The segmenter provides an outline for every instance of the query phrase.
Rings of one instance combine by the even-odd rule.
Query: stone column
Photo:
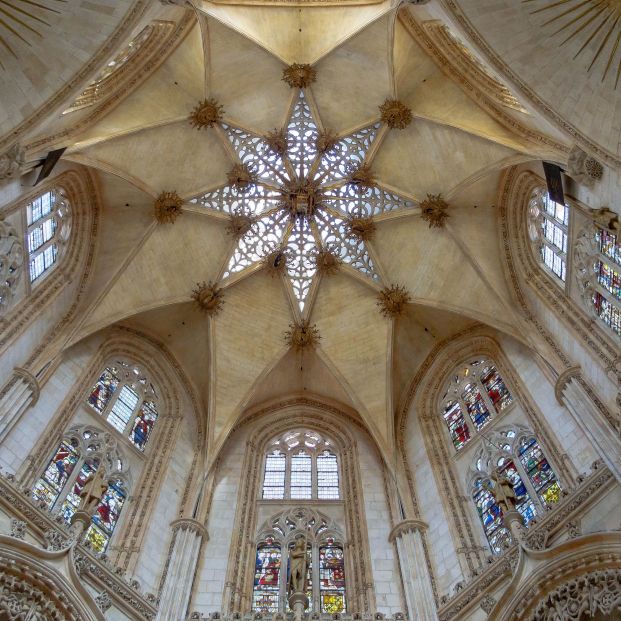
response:
[[[203,540],[208,541],[208,535],[204,526],[195,519],[187,518],[182,518],[171,523],[173,534],[173,542],[171,555],[168,562],[167,571],[160,599],[157,621],[181,620],[186,618],[197,564]]]
[[[398,523],[392,530],[389,536],[389,540],[396,543],[406,602],[410,619],[419,619],[427,621],[437,621],[437,611],[433,594],[430,576],[422,541],[422,533],[428,526],[420,520],[407,519]]]
[[[572,367],[560,375],[555,386],[556,400],[569,411],[576,423],[589,439],[603,461],[621,484],[621,438],[618,418],[614,419],[612,415],[583,380],[582,380],[579,367]]]
[[[15,368],[12,376],[0,393],[0,443],[2,443],[13,427],[19,420],[29,407],[33,406],[37,402],[40,393],[38,381],[34,376],[24,369],[20,368]]]

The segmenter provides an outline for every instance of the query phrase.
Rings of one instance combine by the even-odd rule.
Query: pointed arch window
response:
[[[316,511],[302,508],[284,511],[266,521],[257,542],[252,600],[252,611],[265,613],[290,612],[287,595],[287,588],[290,572],[290,554],[298,538],[303,536],[307,544],[307,568],[306,592],[309,602],[306,612],[335,613],[346,613],[346,582],[345,559],[342,535],[330,518]]]
[[[540,260],[545,270],[553,276],[556,281],[564,287],[566,280],[569,225],[570,211],[568,206],[557,203],[550,198],[546,190],[538,187],[533,193],[529,205],[528,213],[529,221],[529,235],[536,248]]]
[[[593,287],[592,302],[596,315],[617,335],[621,335],[621,247],[619,243],[618,236],[607,230],[597,227],[596,240],[598,253],[595,259],[595,270],[596,282]]]
[[[304,499],[340,500],[340,488],[338,458],[329,441],[316,432],[307,430],[287,432],[287,433],[271,442],[270,447],[265,459],[262,493],[263,500]]]
[[[91,524],[85,533],[85,538],[96,552],[105,552],[116,526],[127,495],[126,488],[126,474],[124,470],[124,461],[105,432],[89,427],[84,426],[71,429],[54,452],[41,475],[32,488],[32,497],[39,502],[42,507],[61,516],[68,525],[80,505],[80,494],[89,479],[101,468],[105,469],[106,488],[91,518]]]
[[[69,237],[71,214],[70,205],[61,188],[54,188],[39,195],[26,205],[26,231],[29,277],[30,283],[34,283],[39,280],[55,266],[64,247]]]
[[[452,375],[442,400],[442,415],[454,446],[458,450],[462,449],[470,440],[480,432],[496,417],[513,403],[513,398],[495,364],[488,360],[482,359],[475,359],[461,365]]]
[[[475,460],[474,476],[472,482],[471,494],[492,553],[501,553],[511,542],[509,531],[504,524],[504,513],[497,500],[496,487],[499,479],[504,478],[510,482],[515,498],[515,508],[522,516],[527,527],[532,519],[559,500],[562,489],[556,474],[544,454],[536,438],[526,429],[507,428],[494,433],[487,446],[480,450]]]
[[[135,447],[143,452],[157,419],[158,415],[156,389],[139,367],[122,361],[118,361],[105,368],[91,390],[86,403],[97,413],[104,417],[108,423],[120,433],[126,436]]]

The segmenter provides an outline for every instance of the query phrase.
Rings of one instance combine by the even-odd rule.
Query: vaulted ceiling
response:
[[[548,127],[543,117],[513,110],[496,116],[478,102],[423,45],[419,25],[443,17],[427,7],[393,7],[389,1],[362,5],[302,6],[210,3],[197,1],[194,21],[181,41],[165,60],[117,104],[92,123],[70,134],[64,159],[96,170],[103,208],[96,258],[81,320],[73,326],[72,344],[119,321],[157,335],[178,358],[202,398],[210,430],[210,442],[221,447],[228,431],[248,407],[289,393],[317,393],[355,408],[381,447],[388,450],[393,442],[393,414],[416,368],[439,341],[478,321],[526,341],[529,334],[516,312],[502,266],[495,201],[503,168],[555,151],[528,137]],[[376,232],[368,244],[382,278],[379,282],[344,266],[337,274],[321,276],[303,311],[322,336],[315,350],[294,351],[285,344],[284,332],[302,316],[283,276],[273,277],[257,264],[228,279],[221,276],[237,241],[227,232],[229,217],[189,202],[192,197],[227,184],[227,174],[238,158],[221,127],[195,129],[187,118],[199,101],[212,96],[223,106],[225,122],[260,136],[284,126],[297,91],[282,80],[284,70],[290,63],[312,63],[318,77],[305,91],[320,124],[342,136],[380,120],[379,106],[388,98],[396,98],[412,110],[413,120],[405,129],[380,128],[381,137],[369,159],[379,185],[413,202],[413,207],[376,220]],[[193,288],[202,281],[216,281],[224,290],[224,306],[215,318],[199,313],[191,297]],[[411,299],[404,313],[395,319],[382,316],[376,303],[379,289],[395,284],[406,287]],[[157,224],[152,205],[159,192],[175,190],[185,200],[182,214],[173,224]],[[449,218],[444,228],[433,228],[421,218],[418,202],[440,192],[449,204]],[[185,10],[175,7],[159,8],[167,19],[179,20]],[[568,148],[554,129],[549,140]]]

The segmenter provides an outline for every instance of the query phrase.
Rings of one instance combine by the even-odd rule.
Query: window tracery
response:
[[[306,612],[318,611],[322,613],[341,613],[346,611],[346,591],[344,543],[343,535],[330,518],[316,511],[300,507],[277,514],[265,522],[257,539],[252,604],[252,611],[267,613],[285,612],[289,611],[287,600],[287,579],[289,572],[290,552],[299,537],[304,537],[307,544],[307,596],[310,602]]]
[[[141,451],[145,450],[146,445],[158,416],[156,389],[139,367],[122,361],[117,361],[106,367],[93,387],[87,399],[87,404],[98,414],[105,418],[107,422],[119,432],[127,437],[133,445]]]
[[[71,225],[71,210],[70,205],[61,188],[54,188],[41,194],[26,205],[26,232],[30,283],[37,281],[57,263],[59,257],[69,238]]]
[[[502,508],[497,500],[494,477],[508,479],[515,495],[515,509],[522,515],[526,528],[534,518],[559,500],[562,489],[556,473],[545,456],[536,437],[526,427],[516,426],[496,430],[485,438],[485,444],[478,452],[470,472],[470,491],[488,542],[493,553],[501,553],[511,542],[509,530],[504,524],[504,516]]]
[[[338,458],[331,448],[331,442],[315,431],[306,430],[289,432],[271,442],[265,460],[262,493],[263,500],[304,499],[335,500],[340,499]]]
[[[550,272],[564,285],[566,281],[569,219],[570,215],[568,206],[559,204],[552,200],[545,189],[537,188],[533,193],[529,203],[528,214],[529,237],[535,246],[539,259],[543,264],[548,272]]]
[[[496,416],[500,414],[513,403],[513,398],[495,365],[487,359],[475,359],[460,365],[452,375],[442,399],[442,415],[455,448],[459,451]]]
[[[85,534],[85,538],[96,552],[105,552],[119,519],[120,513],[127,497],[128,481],[124,466],[124,461],[110,434],[89,426],[79,426],[71,429],[66,433],[32,489],[32,496],[48,510],[60,515],[66,523],[70,524],[73,516],[80,506],[80,494],[87,482],[99,469],[103,468],[107,486],[100,499],[91,518],[91,523]]]
[[[227,123],[220,123],[240,161],[250,171],[250,182],[235,186],[230,184],[195,197],[190,201],[209,209],[234,215],[247,214],[255,218],[251,227],[240,237],[224,271],[225,278],[242,271],[265,258],[280,248],[286,249],[287,259],[285,271],[300,309],[304,310],[307,298],[317,271],[314,258],[319,249],[327,247],[338,255],[345,264],[378,282],[380,278],[367,247],[367,241],[353,236],[347,225],[350,217],[372,217],[391,210],[414,208],[414,202],[378,187],[375,183],[354,183],[352,173],[363,166],[380,127],[377,121],[342,138],[320,130],[304,89],[298,93],[284,131],[275,133],[278,139],[256,135]]]

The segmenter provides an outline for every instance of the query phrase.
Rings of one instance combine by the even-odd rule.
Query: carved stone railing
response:
[[[497,601],[490,595],[502,583],[509,580],[512,576],[518,563],[521,546],[529,550],[544,550],[551,540],[564,533],[571,539],[581,535],[579,516],[583,513],[589,503],[594,500],[601,490],[615,480],[613,474],[599,459],[592,465],[590,474],[578,477],[578,482],[575,488],[565,492],[561,498],[555,505],[551,505],[543,516],[531,521],[528,529],[523,529],[523,537],[519,544],[515,543],[501,555],[489,555],[487,565],[479,569],[468,582],[460,582],[455,585],[453,595],[441,597],[438,613],[439,621],[449,621],[462,618],[466,610],[478,605],[487,613],[492,609]]]
[[[291,621],[294,617],[294,612],[269,614],[260,612],[246,613],[232,613],[224,615],[218,612],[214,612],[206,615],[194,611],[187,619],[187,621]],[[403,613],[396,613],[393,615],[386,615],[377,611],[376,613],[357,613],[345,614],[337,613],[331,614],[309,613],[302,616],[307,621],[407,621],[407,616]]]
[[[20,489],[12,474],[0,474],[0,510],[13,517],[10,535],[24,540],[26,531],[42,546],[50,550],[61,550],[74,545],[75,571],[98,591],[107,594],[112,605],[138,619],[153,620],[157,613],[157,600],[154,595],[142,593],[138,581],[125,577],[123,570],[112,565],[105,554],[96,554],[86,545],[73,542],[71,532],[60,516],[53,516],[33,499],[29,488]]]

